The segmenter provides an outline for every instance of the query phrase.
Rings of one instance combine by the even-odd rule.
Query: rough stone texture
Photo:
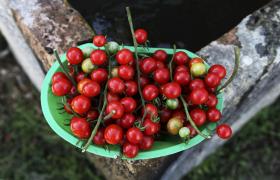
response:
[[[234,134],[257,112],[262,108],[273,102],[280,93],[280,86],[278,82],[280,67],[280,43],[279,39],[280,35],[280,1],[274,1],[245,18],[238,26],[218,40],[213,42],[198,52],[204,57],[208,57],[207,61],[211,64],[218,63],[224,64],[228,69],[232,69],[233,64],[233,48],[235,44],[241,47],[241,60],[240,69],[238,75],[231,85],[225,91],[225,108],[223,112],[223,117],[222,121],[232,124]],[[170,166],[161,179],[166,180],[172,179],[173,180],[179,179],[193,168],[201,163],[207,156],[215,151],[218,147],[224,143],[216,135],[210,140],[206,141],[194,148],[181,154],[175,162]]]
[[[280,34],[280,1],[274,1],[265,7],[247,17],[236,27],[219,39],[213,42],[197,53],[206,58],[209,64],[220,63],[226,66],[229,71],[233,68],[233,47],[237,46],[241,47],[241,59],[240,70],[237,77],[229,87],[225,91],[225,103],[224,116],[223,120],[233,125],[234,133],[255,114],[258,110],[272,102],[279,95],[280,84],[276,81],[279,77],[280,48],[278,38]],[[50,51],[55,48],[62,52],[72,45],[76,42],[87,39],[92,36],[93,32],[77,12],[70,7],[65,1],[53,0],[30,0],[24,2],[20,0],[10,0],[9,5],[12,9],[17,23],[28,42],[35,53],[43,63],[45,68],[48,69],[52,63],[54,59]],[[99,171],[108,179],[156,179],[161,176],[165,169],[173,159],[177,158],[168,169],[162,177],[162,179],[178,179],[198,164],[224,142],[215,136],[210,140],[205,142],[183,153],[162,158],[133,162],[104,158],[92,155],[87,155],[91,160]]]
[[[52,53],[53,49],[57,49],[59,53],[65,52],[69,47],[74,46],[76,42],[87,39],[91,38],[93,36],[93,32],[89,25],[86,23],[79,13],[70,6],[66,1],[60,0],[30,0],[26,1],[16,0],[10,0],[9,5],[13,12],[16,21],[23,34],[37,56],[43,64],[46,71],[51,66],[54,60]]]

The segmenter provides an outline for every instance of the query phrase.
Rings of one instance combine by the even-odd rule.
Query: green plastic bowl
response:
[[[68,142],[77,147],[81,149],[81,143],[77,143],[78,139],[71,132],[70,127],[63,124],[63,119],[70,119],[72,116],[66,113],[60,114],[57,109],[58,107],[58,103],[61,102],[61,97],[53,96],[51,89],[51,78],[55,72],[62,71],[60,67],[58,62],[55,62],[50,69],[47,74],[44,80],[41,92],[41,104],[44,116],[46,120],[53,130],[61,137]],[[139,151],[139,154],[133,160],[144,159],[148,159],[160,157],[165,156],[179,152],[190,148],[202,142],[205,138],[199,135],[197,135],[190,140],[188,144],[182,142],[179,137],[170,135],[164,135],[161,139],[161,141],[155,141],[152,149],[147,151]],[[105,157],[113,158],[117,158],[120,154],[120,147],[115,145],[116,146],[109,145],[109,151],[102,147],[91,144],[87,150],[88,152]],[[151,54],[157,50],[160,49],[166,50],[167,54],[172,55],[174,49],[160,48],[152,48],[146,49],[142,48],[138,48],[139,53]],[[209,134],[209,129],[214,129],[216,125],[214,123],[210,123],[201,128],[201,129],[204,134]],[[223,95],[219,93],[218,98],[217,110],[218,108],[221,112],[223,108]],[[190,58],[197,57],[197,55],[189,51],[183,49],[179,49],[176,51],[183,51],[187,53]],[[86,43],[78,47],[82,49],[90,47],[97,48],[91,43]],[[67,64],[66,53],[60,56],[63,63]],[[134,47],[130,46],[123,46],[133,51],[134,51]],[[121,158],[126,159],[125,156]]]

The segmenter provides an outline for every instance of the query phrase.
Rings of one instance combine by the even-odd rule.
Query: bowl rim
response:
[[[49,125],[57,135],[71,144],[81,149],[82,143],[77,143],[79,139],[62,128],[56,121],[53,116],[49,107],[50,105],[48,100],[48,96],[52,75],[59,69],[59,64],[56,60],[53,64],[49,70],[43,82],[41,93],[41,106],[45,119]],[[173,154],[190,148],[202,142],[205,138],[199,135],[197,135],[191,139],[188,144],[184,143],[183,142],[173,146],[157,149],[153,149],[146,151],[139,151],[139,154],[135,158],[131,158],[121,157],[121,159],[135,160],[156,158]],[[91,144],[87,150],[87,152],[93,153],[93,154],[111,158],[116,158],[120,156],[119,147],[110,151],[106,150],[102,147]],[[159,49],[164,50],[169,54],[173,54],[173,49],[165,48],[148,48],[149,53],[152,53]],[[223,93],[220,92],[218,101],[219,105],[219,110],[222,111],[224,99],[223,98]],[[88,47],[93,48],[97,48],[91,43],[87,43],[79,46],[76,46],[83,50]],[[199,57],[199,56],[187,50],[183,49],[178,49],[175,51],[183,51],[187,53],[191,57]],[[216,126],[215,122],[207,124],[208,128],[213,130]],[[141,48],[143,47],[138,47],[138,52],[141,53],[147,52],[147,49]],[[66,62],[66,53],[60,55],[62,62]],[[134,46],[122,46],[133,51],[134,51]],[[208,130],[205,128],[201,131],[206,134],[209,134]],[[155,141],[155,143],[162,143],[162,141]]]

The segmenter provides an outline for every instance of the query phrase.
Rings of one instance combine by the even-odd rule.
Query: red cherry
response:
[[[70,122],[70,128],[73,134],[77,137],[83,139],[88,138],[90,135],[90,125],[86,120],[85,118],[81,118],[77,117],[73,116]]]
[[[131,128],[129,128],[126,133],[126,137],[129,142],[133,144],[138,144],[142,142],[144,136],[143,135],[143,134],[139,128],[133,127]]]
[[[174,78],[173,78],[175,82],[179,83],[180,85],[185,86],[191,81],[191,76],[189,72],[187,71],[178,71],[180,72],[176,72],[174,75]]]
[[[206,113],[207,117],[208,120],[212,122],[216,122],[220,120],[221,116],[221,113],[218,109],[214,108],[209,108]]]
[[[208,73],[205,78],[204,81],[207,86],[211,88],[215,88],[220,84],[221,80],[217,74],[209,73]]]
[[[189,57],[188,56],[185,52],[181,51],[177,52],[174,54],[174,56],[173,61],[178,65],[187,65],[188,61],[189,61]]]
[[[90,55],[91,62],[95,65],[100,66],[100,65],[104,65],[107,61],[107,56],[105,52],[105,51],[98,49],[93,51],[92,51]]]
[[[72,47],[67,51],[66,55],[67,59],[70,64],[77,64],[81,63],[84,58],[83,56],[83,52],[78,48],[76,47]]]
[[[79,114],[83,114],[87,112],[90,109],[91,103],[89,98],[83,95],[79,95],[75,97],[74,97],[72,101],[71,102],[71,106],[73,110],[74,111]]]
[[[161,110],[160,113],[160,121],[163,123],[165,123],[171,118],[172,114],[172,110],[170,110],[166,108],[165,108]]]
[[[71,103],[72,99],[67,99],[67,104],[64,105],[64,110],[69,114],[73,114],[72,111],[71,107]]]
[[[181,94],[181,89],[180,85],[176,82],[172,82],[165,84],[163,87],[163,95],[170,99],[173,99],[179,97]]]
[[[150,118],[145,118],[144,123],[143,121],[143,126],[145,129],[144,131],[145,135],[153,135],[159,132],[160,128],[160,124],[158,123],[153,122]]]
[[[168,55],[167,54],[164,50],[158,50],[154,52],[153,57],[159,61],[161,62],[165,62],[167,58]]]
[[[78,82],[77,89],[79,93],[83,93],[82,92],[84,85],[88,83],[89,82],[91,82],[91,80],[87,78],[84,78],[84,79]]]
[[[147,85],[149,84],[150,80],[146,77],[141,76],[140,79],[140,84],[141,88],[142,88]]]
[[[158,86],[156,86],[152,84],[148,85],[146,85],[143,89],[142,91],[143,97],[146,101],[151,101],[157,97],[158,97],[159,93],[159,91],[157,87]]]
[[[138,44],[144,44],[147,40],[147,38],[148,34],[146,30],[142,29],[137,29],[136,31],[135,29],[134,35],[135,33],[135,38]]]
[[[206,103],[207,106],[210,107],[216,107],[216,106],[218,102],[218,100],[215,94],[209,94],[208,99]]]
[[[103,35],[97,35],[93,37],[93,44],[98,47],[101,47],[105,45],[106,43],[106,37]]]
[[[126,81],[125,84],[125,94],[128,96],[133,96],[137,94],[138,93],[138,89],[137,84],[136,82],[131,80],[132,81]]]
[[[81,72],[79,72],[75,77],[76,82],[78,82],[86,78],[86,77],[85,73]]]
[[[122,65],[118,67],[118,73],[119,77],[123,79],[124,80],[132,80],[135,73],[135,72],[132,66],[126,65]]]
[[[195,79],[191,81],[189,85],[189,88],[192,92],[194,89],[198,89],[205,88],[205,85],[203,80],[199,79]]]
[[[96,120],[98,118],[99,114],[100,113],[96,110],[91,110],[87,112],[86,118],[90,120]]]
[[[61,80],[62,79],[64,79],[68,80],[67,76],[62,72],[56,72],[52,77],[52,84]]]
[[[156,69],[153,76],[154,81],[160,84],[164,84],[168,82],[170,78],[170,74],[169,69],[165,68],[159,68],[161,69]]]
[[[158,110],[156,106],[152,104],[149,103],[145,105],[146,112],[146,116],[144,117],[152,119],[158,117]],[[143,117],[144,113],[144,108],[142,108],[141,114]]]
[[[123,92],[125,89],[125,85],[123,81],[119,78],[117,77],[115,77],[108,80],[108,88],[112,93],[119,94],[123,93]]]
[[[116,57],[117,62],[122,65],[128,64],[133,62],[133,54],[129,49],[125,49],[125,48],[117,52]]]
[[[177,110],[172,113],[172,117],[175,118],[175,117],[181,120],[182,120],[183,123],[186,119],[186,115],[184,111],[182,110]]]
[[[104,136],[104,131],[106,130],[102,129],[99,129],[93,139],[94,144],[98,145],[102,146],[100,145],[105,145],[106,142]]]
[[[72,86],[70,81],[66,79],[60,79],[60,80],[55,82],[55,83],[52,84],[52,91],[54,95],[59,96],[63,96],[69,93],[71,89]]]
[[[142,141],[139,146],[140,149],[143,150],[148,150],[152,148],[154,141],[153,137],[149,136],[144,136]]]
[[[197,109],[193,109],[190,113],[190,115],[192,119],[197,126],[202,126],[206,121],[206,116],[205,112],[201,109],[199,108],[195,108]]]
[[[94,97],[99,95],[100,93],[100,89],[101,91],[100,85],[98,83],[94,81],[91,81],[87,83],[83,86],[82,93],[82,94],[88,97]]]
[[[106,95],[107,101],[108,103],[114,101],[119,101],[120,99],[120,97],[116,94],[111,93],[113,92],[107,92],[107,97]]]
[[[150,57],[146,58],[145,58],[140,65],[140,69],[144,74],[148,74],[151,73],[156,70],[157,64],[156,65],[156,60],[154,58]]]
[[[190,132],[190,137],[194,137],[197,133],[197,131],[193,128],[191,124],[189,124],[189,123],[185,126],[189,128]]]
[[[104,132],[104,137],[107,143],[110,144],[120,144],[123,138],[123,131],[121,127],[115,124],[110,124],[112,125],[107,126]]]
[[[191,102],[192,102],[192,104],[196,105],[200,105],[206,103],[208,99],[208,94],[207,89],[206,91],[203,87],[202,89],[195,89],[192,91],[191,92],[189,97]]]
[[[111,118],[114,119],[118,119],[122,117],[124,113],[124,108],[122,104],[120,102],[116,101],[113,101],[109,103],[108,104],[106,108],[106,111],[105,111],[107,115],[110,113],[114,112],[114,113]]]
[[[133,158],[137,156],[139,149],[137,145],[134,145],[129,143],[125,143],[122,148],[123,154],[128,158]]]
[[[232,130],[230,126],[226,124],[221,124],[216,128],[216,132],[219,137],[223,139],[227,139],[231,137],[232,133]]]
[[[121,127],[125,128],[129,128],[133,126],[134,122],[136,121],[136,117],[132,114],[124,114],[122,118],[121,118],[119,122],[121,126]]]
[[[214,64],[216,65],[212,65],[208,71],[208,73],[212,73],[218,75],[220,79],[223,79],[226,75],[226,71],[225,67],[219,64]]]
[[[132,113],[135,109],[137,105],[135,100],[133,98],[129,97],[126,97],[122,98],[120,102],[121,102],[121,103],[124,107],[124,111],[127,113]]]
[[[185,72],[185,71],[189,72],[188,68],[186,68],[188,67],[184,65],[180,65],[176,67],[175,72],[175,73],[183,71]]]
[[[156,69],[165,68],[166,68],[166,65],[162,62],[157,60],[156,63]]]
[[[108,78],[108,73],[106,69],[102,68],[98,68],[98,69],[93,70],[90,76],[92,80],[93,80],[98,83],[102,83],[106,81]]]

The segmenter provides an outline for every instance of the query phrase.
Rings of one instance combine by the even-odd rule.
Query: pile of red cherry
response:
[[[160,138],[161,133],[180,136],[185,142],[199,133],[200,135],[208,137],[200,132],[199,128],[209,122],[218,122],[221,118],[221,113],[216,107],[218,102],[217,95],[221,81],[226,75],[226,70],[222,65],[216,64],[210,67],[209,71],[201,58],[190,58],[184,51],[178,51],[169,56],[164,50],[158,50],[153,53],[136,54],[129,49],[121,48],[115,41],[107,42],[106,37],[102,35],[95,35],[92,42],[97,48],[87,48],[82,50],[74,46],[67,51],[68,65],[65,72],[56,72],[52,78],[52,93],[57,96],[64,96],[67,100],[64,106],[65,111],[73,116],[70,122],[70,128],[73,134],[80,139],[100,146],[108,144],[121,146],[123,154],[129,158],[135,157],[139,150],[148,150],[152,148],[155,138]],[[224,139],[229,138],[232,133],[231,128],[225,124],[219,124],[216,129],[218,136]],[[143,29],[137,29],[134,33],[137,44],[145,46],[147,39],[147,32]]]

